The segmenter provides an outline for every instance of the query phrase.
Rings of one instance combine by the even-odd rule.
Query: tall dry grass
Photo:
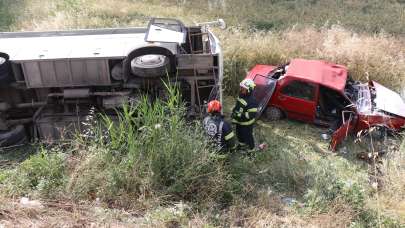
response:
[[[370,207],[377,211],[382,215],[391,217],[395,218],[405,224],[405,152],[405,140],[398,150],[392,151],[384,157],[383,161],[379,167],[376,167],[372,165],[370,167],[371,173],[376,176],[381,184],[381,188],[368,202],[369,207]],[[378,175],[379,172],[377,168],[382,172],[382,175]],[[377,175],[373,174],[377,172]]]
[[[236,83],[245,76],[246,71],[257,63],[266,64],[278,64],[286,62],[292,58],[301,58],[324,59],[348,66],[352,76],[356,79],[363,80],[371,79],[376,80],[399,91],[405,86],[405,40],[383,32],[360,34],[338,25],[331,26],[327,24],[320,27],[313,25],[304,25],[288,27],[274,31],[267,31],[252,30],[250,25],[245,23],[238,24],[238,17],[240,22],[245,21],[242,17],[235,14],[231,17],[227,14],[235,9],[234,1],[227,1],[225,8],[230,12],[222,12],[221,6],[218,10],[205,10],[196,6],[208,7],[207,2],[203,1],[197,1],[195,7],[191,6],[189,1],[135,1],[125,0],[121,1],[107,0],[100,1],[94,0],[26,0],[20,2],[22,10],[18,11],[18,19],[11,26],[11,30],[46,30],[101,27],[145,26],[150,17],[172,17],[181,19],[187,24],[215,19],[214,17],[229,16],[230,28],[225,31],[215,31],[220,36],[225,54],[225,81],[228,92],[234,92]],[[361,7],[360,3],[355,1],[355,6],[349,7]],[[252,6],[246,6],[246,10],[252,10]],[[276,8],[278,3],[274,3]],[[284,7],[280,2],[280,7]]]
[[[247,32],[243,30],[239,30],[231,29],[221,34],[221,38],[225,51],[225,78],[227,89],[234,91],[236,82],[242,79],[247,71],[256,64],[277,64],[284,63],[293,58],[299,58],[322,59],[348,66],[350,74],[354,79],[365,81],[369,79],[378,81],[385,85],[393,88],[400,92],[405,86],[405,42],[387,34],[381,33],[374,35],[359,34],[339,26],[333,26],[330,28],[326,28],[317,29],[313,27],[301,28],[293,28],[280,32]]]
[[[29,31],[34,30],[38,31],[45,30],[72,29],[87,28],[134,26],[145,26],[150,18],[155,17],[180,18],[186,23],[193,23],[208,18],[203,15],[197,15],[179,6],[162,3],[155,4],[149,1],[142,0],[138,1],[122,0],[124,1],[108,0],[103,0],[102,2],[95,0],[58,0],[54,1],[50,0],[25,0],[23,9],[20,13],[19,19],[11,26],[11,30],[24,30]]]

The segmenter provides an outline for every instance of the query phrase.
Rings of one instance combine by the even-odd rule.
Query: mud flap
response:
[[[353,125],[354,113],[352,112],[343,111],[342,114],[343,124],[332,134],[331,141],[329,147],[332,151],[336,151],[337,147],[343,142],[351,132],[353,129]],[[345,115],[349,115],[349,119],[348,117],[346,120]]]
[[[260,118],[263,112],[266,108],[275,90],[277,80],[270,77],[257,74],[257,75],[254,76],[253,81],[255,82],[256,86],[253,93],[254,97],[257,99],[258,103],[258,111],[256,117],[256,119]]]

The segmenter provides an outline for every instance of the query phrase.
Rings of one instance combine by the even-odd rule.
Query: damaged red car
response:
[[[405,103],[399,94],[374,81],[363,83],[352,80],[348,75],[347,67],[323,61],[316,60],[292,59],[289,63],[279,66],[257,65],[248,73],[247,78],[254,80],[257,86],[254,94],[259,102],[259,116],[263,114],[268,120],[278,120],[284,117],[328,127],[332,130],[330,148],[335,151],[337,147],[350,133],[356,133],[373,127],[377,127],[397,132],[403,129],[405,125]]]

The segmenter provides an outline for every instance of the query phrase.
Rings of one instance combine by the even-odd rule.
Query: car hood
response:
[[[375,108],[392,114],[400,116],[405,118],[405,103],[401,96],[397,93],[389,89],[374,81],[372,81],[372,83],[374,87],[376,96],[374,100],[373,100],[375,104]]]

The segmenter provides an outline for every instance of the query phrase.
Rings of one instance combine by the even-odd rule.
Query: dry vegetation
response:
[[[223,170],[204,170],[211,172],[218,172],[218,176],[209,180],[199,194],[210,193],[208,198],[210,205],[201,206],[202,199],[190,199],[191,192],[168,190],[150,172],[140,177],[126,159],[132,159],[135,152],[120,148],[123,155],[109,165],[112,154],[117,148],[84,147],[79,141],[72,144],[63,156],[51,156],[53,150],[43,150],[44,156],[33,156],[17,169],[5,169],[0,172],[0,184],[8,194],[17,197],[27,194],[47,202],[52,197],[64,200],[54,205],[44,202],[45,209],[23,209],[16,200],[0,197],[0,224],[57,226],[94,225],[126,226],[131,223],[155,227],[176,225],[199,227],[208,226],[290,227],[328,227],[399,226],[405,222],[405,145],[391,153],[385,158],[382,167],[384,183],[378,191],[370,185],[374,180],[375,166],[356,160],[353,152],[366,150],[352,143],[347,144],[349,153],[336,155],[329,152],[325,141],[320,141],[319,134],[324,130],[299,123],[283,121],[277,124],[259,123],[257,137],[269,144],[269,150],[252,160],[237,156],[232,158],[232,167],[223,166],[219,157],[211,161]],[[374,79],[399,91],[405,86],[405,43],[404,39],[405,7],[401,1],[349,1],[340,7],[336,1],[287,1],[267,0],[244,1],[240,0],[228,1],[224,5],[215,1],[197,1],[97,0],[5,0],[0,3],[0,29],[5,30],[45,30],[79,28],[131,26],[144,26],[150,17],[176,17],[188,24],[224,17],[230,26],[227,30],[216,32],[220,37],[225,54],[225,69],[226,91],[234,94],[237,83],[254,64],[281,64],[292,58],[309,58],[324,59],[347,65],[353,77],[360,80]],[[232,197],[217,199],[211,195],[210,190],[216,190],[215,194],[231,193]],[[190,164],[186,164],[183,172],[175,175],[192,174],[186,178],[198,177],[198,172],[187,172]],[[32,172],[46,168],[49,172],[32,177]],[[141,186],[142,194],[130,189],[132,183]],[[12,180],[19,185],[5,187],[4,180]],[[114,204],[128,210],[109,209]],[[284,200],[290,197],[296,199],[291,205]],[[79,209],[78,202],[84,202],[85,211]],[[122,169],[114,169],[117,164],[125,164]],[[183,205],[174,203],[187,199]],[[26,174],[27,179],[21,178],[21,173]],[[37,181],[34,187],[28,181]],[[121,195],[113,197],[119,189]],[[206,153],[207,148],[197,147]],[[97,197],[102,201],[96,206]],[[151,150],[158,150],[151,145]]]
[[[307,58],[324,59],[348,66],[352,77],[359,80],[365,81],[369,78],[395,88],[399,91],[405,86],[405,43],[390,35],[382,33],[372,35],[358,34],[339,26],[333,26],[330,28],[316,28],[312,27],[304,28],[293,28],[280,32],[259,32],[249,33],[238,30],[234,30],[230,29],[221,35],[225,48],[226,64],[226,78],[229,82],[229,85],[234,85],[235,79],[239,80],[244,77],[246,71],[251,67],[258,63],[267,64],[279,64],[287,61],[292,58]]]
[[[230,28],[224,31],[216,31],[221,39],[225,53],[226,69],[225,73],[228,91],[232,91],[232,86],[244,76],[247,70],[258,63],[267,64],[278,64],[286,62],[292,58],[305,58],[324,59],[348,66],[353,77],[364,81],[368,78],[376,80],[401,92],[405,84],[405,42],[402,36],[402,27],[398,28],[394,33],[390,34],[384,31],[399,23],[405,24],[405,7],[400,5],[396,9],[394,16],[399,16],[398,21],[394,23],[388,20],[380,30],[371,34],[357,31],[353,28],[340,25],[330,25],[329,22],[316,27],[316,24],[293,24],[294,26],[276,30],[251,30],[253,27],[242,17],[260,5],[255,5],[247,7],[247,11],[238,16],[242,19],[239,24],[230,24]],[[102,2],[91,0],[43,1],[32,0],[28,1],[19,1],[23,10],[16,10],[19,15],[9,29],[14,30],[49,30],[79,28],[132,26],[144,26],[150,17],[173,17],[181,19],[187,24],[192,24],[196,22],[207,21],[223,16],[232,22],[236,19],[228,15],[238,10],[228,4],[225,12],[215,10],[207,11],[202,14],[196,14],[203,10],[194,8],[185,1],[178,1],[178,5],[166,0],[159,4],[155,1],[122,1],[106,0]],[[363,26],[357,26],[366,30],[369,22],[365,21]],[[208,7],[200,3],[204,1],[198,1],[201,7]],[[272,13],[275,17],[279,15]],[[349,14],[347,21],[351,18]]]

